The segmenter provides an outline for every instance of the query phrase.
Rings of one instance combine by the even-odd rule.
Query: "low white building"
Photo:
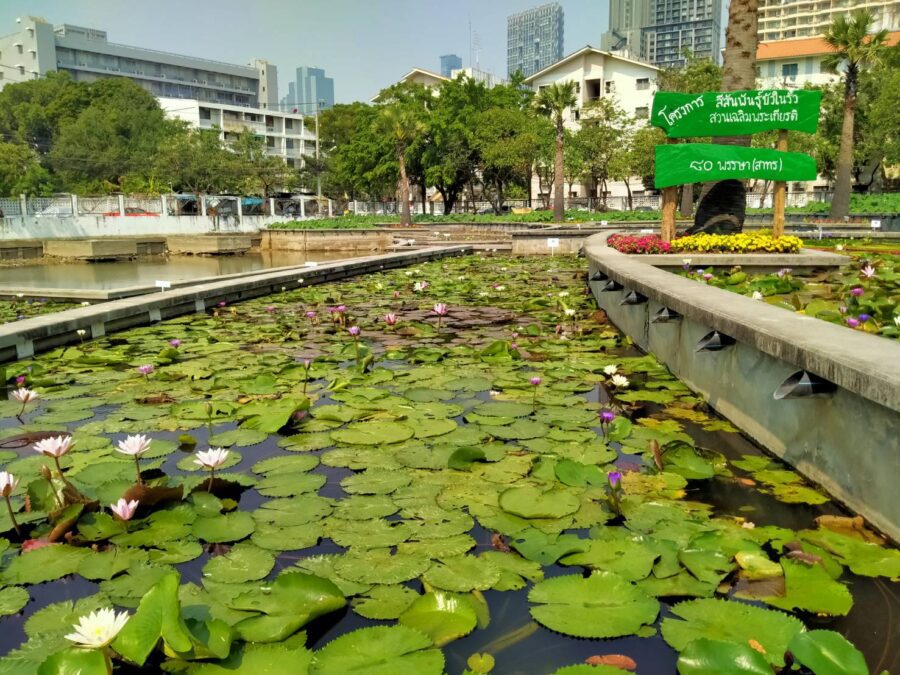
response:
[[[270,109],[249,108],[187,99],[158,98],[160,105],[168,117],[187,121],[192,127],[204,129],[217,129],[222,140],[227,143],[244,130],[248,130],[265,137],[267,153],[283,158],[289,166],[301,167],[303,155],[313,155],[315,151],[315,133],[306,127],[303,114],[282,112]]]
[[[649,64],[587,46],[524,79],[524,83],[538,92],[546,86],[571,81],[575,83],[577,101],[575,106],[565,112],[565,125],[575,131],[579,126],[582,108],[591,101],[606,97],[613,98],[618,106],[628,114],[639,120],[648,120],[659,69]],[[590,197],[587,187],[581,184],[566,185],[566,194],[570,197]],[[609,182],[606,189],[613,196],[624,196],[627,192],[624,184]],[[642,194],[643,188],[640,179],[636,177],[630,182],[633,194]],[[533,194],[539,194],[538,185],[533,183]]]

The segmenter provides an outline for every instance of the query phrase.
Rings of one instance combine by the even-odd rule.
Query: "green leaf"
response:
[[[62,544],[56,544],[20,554],[12,560],[1,576],[4,583],[14,585],[37,584],[57,579],[76,572],[83,559],[91,555],[90,550]]]
[[[447,462],[447,466],[452,469],[459,470],[468,470],[474,462],[483,461],[487,458],[483,449],[472,447],[463,447],[455,451],[449,458]]]
[[[742,571],[742,577],[752,580],[757,580],[778,577],[783,575],[783,571],[780,565],[770,560],[766,554],[760,551],[740,551],[735,554],[735,559]]]
[[[28,593],[25,589],[15,586],[0,589],[0,617],[17,614],[28,602],[30,598]]]
[[[350,424],[346,428],[331,432],[332,439],[337,442],[362,445],[374,445],[399,443],[410,438],[414,435],[414,429],[404,424],[397,422],[369,421]]]
[[[430,639],[424,634],[405,625],[392,626],[377,626],[360,629],[336,638],[316,653],[310,667],[310,675],[346,675],[352,673],[364,673],[368,675],[396,675],[401,672],[419,675],[441,675],[444,671],[444,658],[440,650],[434,648]]]
[[[435,563],[424,575],[424,579],[428,584],[443,590],[459,592],[466,592],[476,590],[486,590],[492,587],[500,578],[500,570],[489,559],[466,555],[462,555],[444,559]]]
[[[580,501],[574,493],[566,489],[556,488],[545,491],[535,487],[527,486],[507,490],[500,495],[499,502],[501,508],[506,512],[526,518],[558,518],[575,513],[580,506]]]
[[[680,618],[666,617],[661,624],[661,630],[664,640],[677,650],[682,651],[695,639],[704,638],[732,642],[744,645],[754,640],[763,646],[767,662],[780,667],[784,665],[783,656],[791,639],[805,628],[799,619],[780,612],[760,608],[735,601],[715,599],[699,599],[679,603],[672,608],[672,615]]]
[[[763,597],[762,600],[773,606],[790,611],[798,609],[820,614],[838,615],[842,616],[848,613],[853,604],[853,597],[845,585],[833,579],[822,566],[815,564],[810,565],[799,561],[782,558],[781,565],[784,571],[786,589],[784,597]]]
[[[225,659],[217,663],[193,664],[187,672],[192,675],[307,675],[313,653],[301,645],[290,646],[283,644],[245,644],[236,649]]]
[[[249,513],[240,511],[209,517],[198,517],[193,524],[193,534],[199,539],[213,543],[221,543],[241,540],[250,535],[254,529],[254,520]]]
[[[529,592],[529,601],[537,605],[531,608],[532,617],[539,623],[562,634],[588,638],[608,638],[634,634],[643,626],[653,623],[658,613],[659,605],[657,601],[620,576],[609,572],[595,572],[586,578],[579,575],[559,576],[539,582]]]
[[[691,642],[679,656],[677,667],[679,675],[716,675],[723,673],[738,675],[772,675],[772,668],[762,654],[745,644],[701,638]]]
[[[244,447],[256,445],[265,441],[268,437],[268,433],[259,430],[246,428],[240,428],[222,432],[210,436],[207,442],[210,446],[219,447],[226,447],[235,446]]]
[[[842,561],[856,574],[864,576],[882,576],[892,578],[900,577],[900,550],[886,547],[845,536],[827,529],[822,528],[815,531],[802,531],[802,538],[822,547],[840,557]]]
[[[392,554],[390,550],[385,548],[384,549],[351,550],[335,562],[335,571],[342,577],[359,583],[376,584],[395,584],[410,580],[419,576],[431,566],[431,561],[420,555],[398,553]]]
[[[814,630],[797,634],[788,645],[788,649],[797,661],[817,675],[868,675],[869,671],[863,654],[840,634],[829,630]]]
[[[203,575],[221,583],[240,583],[257,580],[266,577],[275,565],[275,557],[271,552],[246,542],[242,542],[237,544],[227,553],[209,559],[203,569]]]
[[[470,603],[450,594],[437,591],[428,593],[416,599],[399,618],[399,624],[416,629],[429,636],[435,646],[440,647],[472,632],[477,624],[477,616]]]
[[[582,539],[573,534],[548,534],[534,528],[529,528],[517,534],[510,545],[526,558],[546,566],[554,563],[567,554],[585,551],[589,545],[588,540]]]
[[[237,596],[227,605],[233,609],[257,612],[261,614],[243,620],[235,626],[243,640],[251,642],[276,642],[284,639],[315,618],[342,608],[346,603],[343,593],[329,580],[297,571],[283,574],[273,582]]]
[[[364,594],[354,598],[352,605],[355,612],[368,619],[381,620],[390,620],[397,619],[420,595],[413,590],[401,585],[379,585],[373,587]]]
[[[78,568],[78,573],[86,579],[95,580],[108,579],[130,568],[132,564],[145,562],[149,559],[146,551],[139,549],[112,547],[104,551],[95,552],[81,561]]]
[[[37,671],[38,675],[107,675],[107,668],[105,656],[101,650],[70,648],[52,655],[42,663]]]
[[[341,487],[350,494],[388,494],[400,488],[410,484],[412,480],[411,476],[403,472],[369,469],[369,470],[344,478],[341,482]]]
[[[148,592],[141,600],[135,613],[129,620],[111,645],[119,654],[142,666],[160,638],[175,651],[188,651],[192,645],[190,634],[182,619],[178,593],[180,575],[176,572],[171,572],[164,575]]]

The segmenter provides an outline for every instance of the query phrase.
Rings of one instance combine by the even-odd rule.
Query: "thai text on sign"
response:
[[[655,188],[661,188],[692,183],[728,179],[758,178],[776,181],[791,181],[814,180],[817,174],[816,161],[811,157],[802,153],[784,152],[763,148],[749,148],[740,146],[698,143],[658,145],[655,149]]]
[[[701,94],[686,94],[670,92],[657,92],[654,97],[651,119],[652,124],[665,130],[670,138],[745,135],[770,130],[783,129],[814,133],[818,122],[821,99],[821,92],[816,90],[749,90],[734,92],[709,92]]]

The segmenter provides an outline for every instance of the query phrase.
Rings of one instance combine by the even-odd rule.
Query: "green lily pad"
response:
[[[334,569],[337,574],[351,581],[369,584],[383,584],[387,585],[401,583],[418,577],[431,567],[431,561],[423,556],[398,553],[392,554],[389,548],[378,549],[352,550],[335,561]]]
[[[265,577],[274,567],[275,557],[271,552],[249,543],[243,542],[236,545],[227,553],[209,559],[203,568],[203,576],[222,583],[240,583],[258,580]]]
[[[350,424],[346,428],[331,432],[331,438],[337,442],[360,445],[374,445],[399,443],[408,439],[414,435],[414,429],[404,424],[397,422],[370,421]]]
[[[414,673],[418,675],[441,675],[444,670],[444,656],[424,633],[405,626],[377,626],[360,629],[336,638],[316,653],[310,667],[310,675],[345,675],[349,673],[365,673],[369,675],[394,675],[398,673]]]
[[[530,609],[534,620],[551,629],[564,634],[587,638],[608,638],[634,634],[644,626],[653,623],[659,611],[659,606],[657,601],[623,578],[611,572],[595,572],[586,578],[579,575],[559,576],[539,582],[529,592],[529,601],[536,604]]]
[[[210,517],[201,517],[196,519],[193,524],[193,534],[199,539],[212,543],[238,541],[249,536],[254,531],[254,521],[250,514],[245,512],[234,512]]]
[[[737,675],[771,675],[772,668],[762,654],[745,644],[701,638],[691,642],[679,656],[677,666],[679,675],[708,675],[712,673],[727,673]]]
[[[413,628],[427,635],[435,646],[440,647],[472,632],[477,624],[477,615],[470,604],[451,594],[438,591],[428,593],[415,599],[409,607],[399,617],[399,624]]]
[[[443,590],[459,592],[466,592],[476,590],[486,590],[492,587],[500,578],[500,570],[490,559],[477,557],[469,555],[462,555],[444,559],[435,563],[424,575],[425,581],[432,586]]]
[[[762,598],[767,604],[790,611],[799,609],[820,614],[837,615],[846,615],[852,607],[853,601],[852,595],[845,585],[833,579],[822,566],[815,564],[811,565],[801,562],[783,558],[780,563],[784,571],[786,590],[784,597],[766,597]]]
[[[365,618],[376,620],[393,620],[399,618],[414,601],[420,597],[418,593],[402,585],[377,585],[368,590],[365,594],[355,597],[352,602],[353,610]]]
[[[862,653],[858,650],[839,633],[828,630],[814,630],[796,634],[789,644],[788,649],[794,657],[796,661],[818,675],[866,675],[870,672]]]
[[[6,588],[0,589],[0,616],[7,616],[16,614],[26,606],[30,599],[28,592],[23,588],[16,586],[11,586]]]
[[[576,495],[566,489],[552,489],[544,491],[535,487],[523,487],[508,489],[500,495],[499,505],[505,511],[526,518],[558,518],[575,513],[580,506],[580,502]]]

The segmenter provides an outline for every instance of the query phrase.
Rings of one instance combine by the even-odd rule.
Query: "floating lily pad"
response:
[[[399,443],[410,438],[414,435],[414,429],[399,422],[385,422],[373,421],[371,422],[360,422],[351,424],[346,428],[331,432],[331,438],[337,442],[362,445],[374,445]]]
[[[309,670],[310,675],[342,675],[353,672],[367,672],[373,675],[389,675],[393,673],[415,673],[419,675],[442,675],[444,667],[444,659],[440,650],[433,648],[431,640],[421,632],[405,626],[377,626],[360,629],[336,638],[316,653]]]

